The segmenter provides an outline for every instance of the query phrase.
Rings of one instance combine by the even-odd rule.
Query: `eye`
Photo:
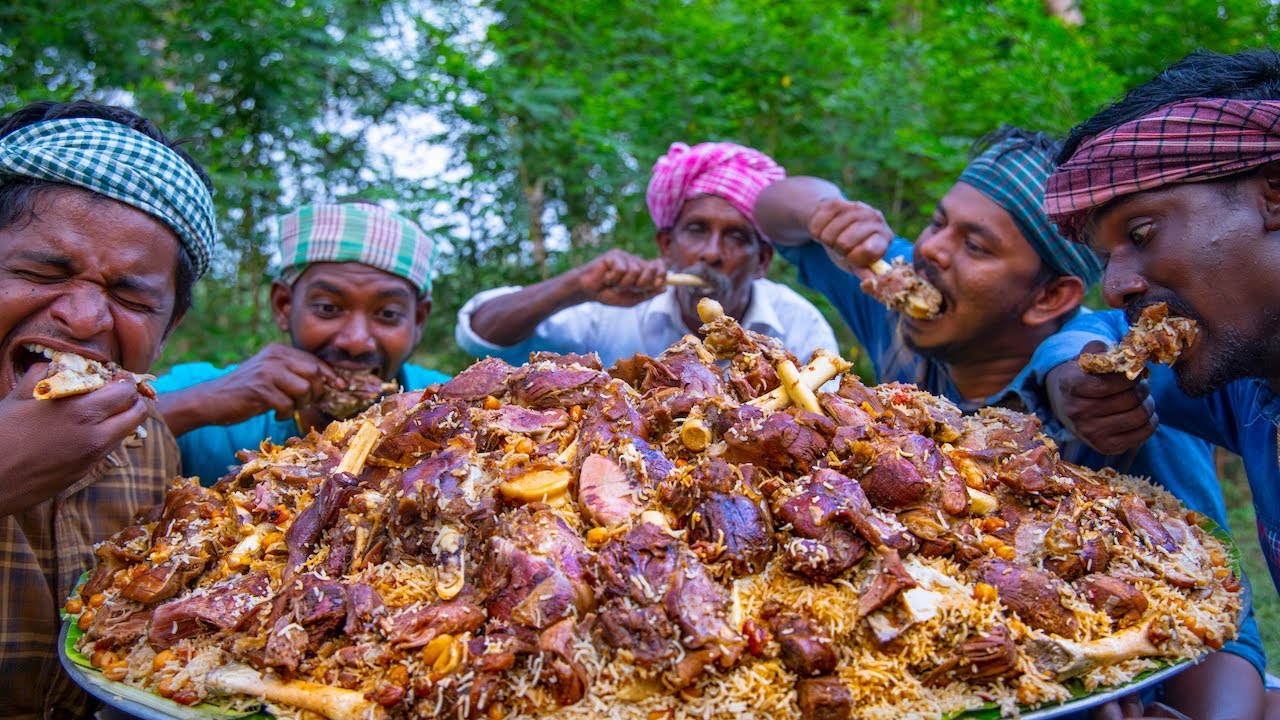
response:
[[[1151,241],[1154,231],[1153,224],[1149,222],[1143,222],[1129,229],[1128,234],[1128,239],[1130,243],[1139,248],[1143,247]]]
[[[375,318],[380,322],[390,325],[398,324],[406,317],[406,313],[400,309],[392,308],[385,308],[375,313]]]
[[[980,244],[974,241],[969,235],[964,238],[964,246],[967,252],[975,255],[984,256],[990,255],[990,252]]]
[[[316,315],[323,318],[329,318],[337,316],[340,312],[340,308],[334,303],[320,301],[322,302],[313,302],[311,305],[312,312]]]

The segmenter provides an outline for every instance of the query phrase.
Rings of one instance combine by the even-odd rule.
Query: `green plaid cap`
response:
[[[217,238],[213,201],[209,191],[193,168],[171,148],[119,123],[97,118],[67,118],[33,123],[0,139],[0,176],[18,176],[74,185],[130,205],[159,219],[169,225],[190,255],[197,279],[207,271],[212,248]]]
[[[372,204],[351,203],[347,204],[316,204],[304,206],[279,219],[282,262],[281,279],[292,285],[308,263],[321,262],[358,262],[406,279],[423,295],[431,290],[431,270],[435,248],[432,239],[421,230],[417,224],[391,211]]]
[[[1054,167],[1051,151],[1038,148],[1026,140],[1016,137],[1009,137],[987,149],[971,162],[958,179],[977,189],[1011,215],[1023,236],[1047,265],[1058,274],[1080,277],[1087,287],[1100,279],[1103,266],[1098,257],[1085,246],[1071,242],[1059,233],[1044,211],[1043,201],[1046,182]]]

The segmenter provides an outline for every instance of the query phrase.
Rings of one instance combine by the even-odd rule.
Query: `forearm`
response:
[[[577,281],[578,270],[571,270],[559,276],[492,299],[475,309],[470,322],[472,331],[485,341],[498,346],[508,346],[515,345],[531,337],[539,324],[555,313],[586,301]]]
[[[213,382],[206,382],[183,389],[159,394],[157,400],[161,415],[176,438],[192,430],[211,425],[225,425],[244,420],[251,416],[237,418],[227,417],[225,411],[227,404],[218,398],[219,393]]]
[[[813,240],[809,232],[808,224],[816,207],[822,200],[843,197],[838,187],[828,181],[812,177],[796,176],[783,179],[768,186],[758,196],[755,207],[755,220],[764,233],[775,245],[795,246],[805,244]]]

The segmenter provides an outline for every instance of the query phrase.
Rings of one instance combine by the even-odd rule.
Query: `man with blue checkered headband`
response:
[[[0,677],[0,716],[11,718],[77,718],[90,716],[95,703],[61,671],[55,651],[60,622],[58,613],[82,572],[94,564],[94,546],[130,523],[135,512],[158,502],[179,468],[178,448],[153,403],[133,379],[114,379],[93,392],[50,400],[35,399],[32,391],[48,369],[53,351],[70,352],[98,362],[113,362],[134,373],[146,373],[190,304],[192,283],[205,272],[216,235],[209,178],[200,166],[147,120],[127,110],[90,103],[41,102],[0,119],[0,448]]]
[[[366,386],[374,376],[392,386],[414,391],[448,379],[447,375],[407,362],[419,341],[431,308],[431,264],[434,252],[433,240],[413,221],[384,207],[361,202],[308,204],[277,219],[281,267],[269,293],[274,322],[289,341],[271,343],[242,363],[222,368],[203,362],[179,364],[155,381],[161,411],[178,439],[184,475],[199,477],[208,486],[239,464],[237,451],[257,448],[267,438],[277,443],[325,426],[339,415],[363,410],[379,392],[376,381],[367,395],[351,387],[360,376]],[[333,387],[351,400],[333,403]]]
[[[1094,468],[1117,467],[1123,472],[1149,476],[1189,505],[1225,527],[1225,509],[1208,444],[1164,426],[1131,456],[1105,456],[1089,447],[1052,414],[1042,380],[1055,365],[1075,357],[1090,338],[1061,330],[1069,318],[1088,310],[1080,306],[1088,288],[1100,278],[1102,264],[1088,249],[1061,236],[1042,208],[1044,190],[1059,144],[1051,137],[1006,126],[979,142],[967,167],[934,208],[932,216],[914,244],[896,234],[875,207],[846,198],[835,184],[812,177],[789,177],[763,189],[756,202],[756,220],[782,256],[798,267],[800,281],[828,296],[866,350],[879,382],[907,382],[953,401],[966,414],[993,406],[1036,414],[1066,460]],[[1236,641],[1166,685],[1164,701],[1192,717],[1214,717],[1214,709],[1203,705],[1224,694],[1261,697],[1265,657],[1252,613]],[[923,320],[890,310],[862,290],[860,280],[869,277],[876,260],[905,259],[942,294],[941,312]],[[1070,557],[1053,565],[1066,573],[1075,572]]]

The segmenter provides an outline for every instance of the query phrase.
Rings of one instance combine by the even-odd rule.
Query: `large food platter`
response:
[[[230,712],[211,705],[188,707],[140,689],[106,679],[74,645],[83,633],[75,626],[74,618],[67,618],[64,622],[58,645],[59,660],[69,676],[82,688],[109,706],[143,720],[268,720],[273,716],[266,711],[248,712]],[[1090,693],[1080,686],[1073,688],[1073,697],[1065,702],[1022,711],[1019,716],[1024,720],[1049,720],[1071,716],[1153,687],[1191,667],[1196,660],[1185,660],[1149,670],[1123,686],[1103,689]],[[1232,568],[1240,574],[1240,552],[1230,535],[1210,519],[1204,518],[1202,527],[1223,542],[1230,552]],[[1002,717],[999,709],[993,706],[964,713],[951,720],[992,720]],[[1252,607],[1251,586],[1246,582],[1240,620],[1242,625]]]
[[[332,718],[431,717],[594,718],[777,717],[1061,717],[1165,680],[1233,636],[1244,599],[1231,541],[1148,480],[1067,464],[1033,417],[996,408],[965,416],[953,403],[905,384],[869,386],[846,374],[837,393],[817,391],[849,363],[820,352],[803,368],[775,342],[714,313],[704,327],[705,341],[689,336],[655,358],[640,356],[605,372],[595,356],[535,355],[523,366],[483,360],[442,386],[388,397],[351,420],[246,454],[241,469],[208,488],[193,478],[175,478],[164,502],[98,546],[91,577],[66,607],[79,615],[61,650],[83,679],[86,652],[104,675],[185,703],[231,703],[242,712],[309,712]],[[214,709],[183,710],[97,682],[95,693],[114,703],[139,702],[161,717],[227,717]]]

